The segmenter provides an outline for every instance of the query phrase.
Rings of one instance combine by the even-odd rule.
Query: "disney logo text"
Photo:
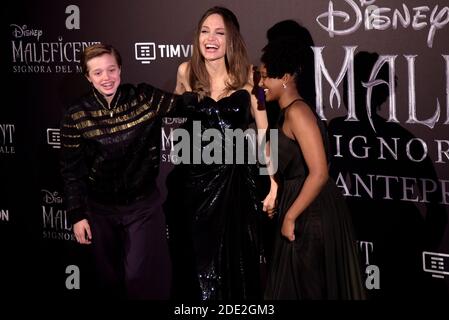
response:
[[[12,33],[15,38],[30,37],[36,37],[37,41],[39,41],[39,38],[42,36],[43,32],[42,30],[34,29],[28,29],[27,25],[20,26],[15,24],[11,24],[10,26],[14,28]]]
[[[43,200],[46,204],[62,204],[62,197],[60,196],[59,195],[57,191],[53,192],[53,193],[47,190],[42,189],[41,191],[44,193]]]
[[[364,21],[365,30],[386,30],[391,28],[395,31],[400,23],[404,29],[410,26],[415,31],[428,27],[427,45],[430,49],[433,44],[434,37],[437,30],[442,29],[445,25],[449,23],[449,7],[446,6],[439,9],[438,4],[431,10],[429,6],[420,6],[409,9],[406,4],[402,4],[402,10],[375,6],[376,0],[359,0],[360,4],[360,9],[355,0],[344,0],[349,7],[352,13],[341,10],[335,10],[333,1],[329,1],[328,10],[317,17],[316,20],[321,27],[328,32],[330,37],[334,37],[334,35],[347,35],[353,33],[358,30]],[[327,19],[327,23],[322,21]],[[365,5],[366,9],[362,9]]]

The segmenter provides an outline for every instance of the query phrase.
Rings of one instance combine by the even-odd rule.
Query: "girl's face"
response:
[[[264,90],[265,96],[265,100],[268,101],[272,101],[279,100],[281,95],[283,91],[283,80],[281,79],[275,78],[271,78],[267,76],[267,71],[266,67],[263,63],[260,68],[260,77],[259,86],[263,88]]]
[[[110,54],[103,54],[103,55],[93,58],[87,62],[88,72],[87,78],[92,84],[106,99],[109,103],[111,101],[119,86],[121,81],[121,69],[118,65],[116,60],[114,56]]]
[[[226,30],[225,26],[224,21],[221,15],[217,14],[212,14],[206,18],[201,26],[199,40],[200,51],[205,60],[211,61],[220,59],[225,57],[226,52],[227,40]]]

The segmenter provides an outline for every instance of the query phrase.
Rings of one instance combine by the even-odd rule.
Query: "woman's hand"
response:
[[[273,217],[277,212],[277,192],[270,190],[270,191],[264,200],[262,201],[263,205],[263,211],[266,212],[269,218],[273,218]]]
[[[90,244],[92,239],[92,236],[90,226],[87,219],[84,219],[79,221],[73,225],[73,229],[77,242],[81,244]]]
[[[270,176],[270,190],[265,199],[262,201],[263,205],[263,211],[267,213],[269,218],[272,218],[277,212],[278,200],[277,202],[278,185],[273,176]]]
[[[281,230],[281,234],[285,237],[290,241],[294,241],[295,239],[295,232],[294,234],[295,228],[295,219],[290,218],[288,215],[286,215],[283,221],[282,227]]]

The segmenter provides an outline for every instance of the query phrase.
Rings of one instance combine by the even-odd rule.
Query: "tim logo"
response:
[[[187,58],[192,56],[193,45],[189,44],[188,45],[178,44],[159,44],[157,45],[153,42],[140,42],[135,44],[135,58],[143,64],[149,64],[152,60],[156,60],[157,56],[160,58]]]
[[[449,275],[449,254],[438,253],[432,252],[428,252],[424,251],[422,254],[423,262],[423,270],[432,274],[432,277],[444,279],[446,275]]]
[[[151,61],[156,59],[156,47],[155,43],[151,42],[138,42],[140,43],[135,43],[135,56],[136,60],[141,61],[142,64],[149,64]]]
[[[51,128],[47,128],[47,141],[48,145],[53,146],[51,147],[57,149],[61,148],[60,131],[60,129]]]

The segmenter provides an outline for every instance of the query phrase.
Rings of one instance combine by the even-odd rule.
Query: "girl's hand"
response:
[[[288,217],[288,215],[286,215],[283,221],[282,227],[281,230],[282,235],[288,239],[290,241],[294,241],[295,239],[295,220]]]

